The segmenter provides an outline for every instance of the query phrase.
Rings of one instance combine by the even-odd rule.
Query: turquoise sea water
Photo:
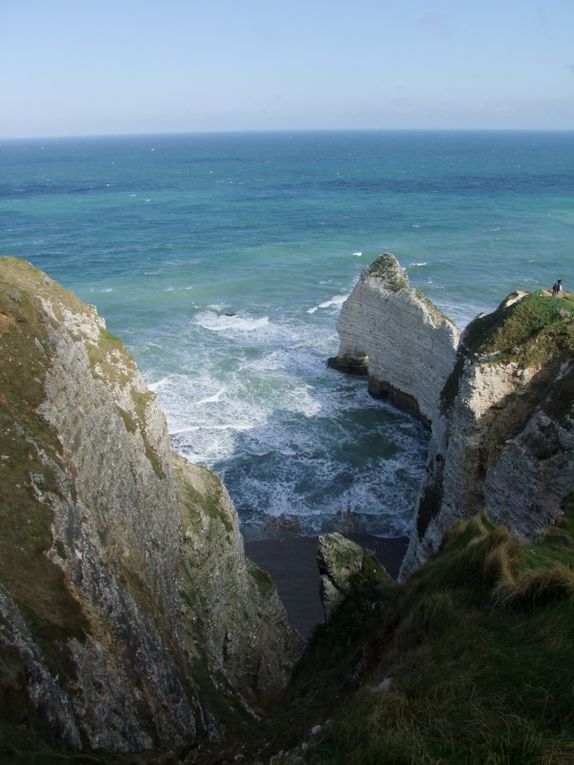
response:
[[[574,286],[574,133],[351,132],[347,133],[235,134],[12,141],[0,142],[0,252],[25,257],[99,309],[110,330],[124,339],[165,410],[175,448],[223,475],[249,535],[266,533],[264,515],[297,514],[304,532],[349,526],[388,535],[407,532],[424,462],[427,434],[416,422],[367,395],[364,382],[327,370],[323,360],[337,350],[336,317],[361,268],[383,249],[393,251],[407,268],[411,280],[462,326],[478,311],[492,309],[506,293],[516,288],[535,289],[562,277],[567,288]]]

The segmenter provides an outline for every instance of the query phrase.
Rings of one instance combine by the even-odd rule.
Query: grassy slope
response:
[[[466,329],[462,336],[456,364],[442,392],[441,401],[443,414],[449,409],[457,395],[465,359],[486,358],[491,363],[501,363],[512,361],[522,366],[543,366],[550,360],[557,362],[574,353],[574,293],[565,293],[563,298],[552,298],[541,290],[527,295],[511,305],[507,305],[508,297],[492,313],[475,318]]]
[[[352,765],[433,765],[444,762],[454,765],[566,765],[574,762],[574,500],[571,496],[566,519],[537,545],[524,545],[510,538],[505,530],[494,526],[482,515],[453,529],[442,552],[404,585],[395,585],[374,570],[366,577],[358,577],[357,597],[316,633],[311,649],[302,663],[276,726],[291,727],[291,733],[279,741],[281,747],[295,746],[312,725],[333,717],[334,725],[326,728],[306,757],[306,762]],[[387,677],[393,678],[390,692],[371,690]]]
[[[442,551],[404,585],[393,582],[369,555],[355,581],[355,596],[316,632],[309,650],[297,669],[292,685],[271,719],[245,741],[201,751],[127,756],[70,755],[52,759],[46,751],[14,759],[22,765],[50,762],[85,763],[229,763],[241,751],[244,763],[267,762],[274,751],[291,749],[306,739],[311,743],[302,761],[322,765],[572,765],[574,758],[574,498],[572,494],[564,520],[537,545],[522,545],[481,515],[453,529]],[[373,691],[384,678],[393,678],[390,691]],[[308,738],[312,725],[323,724],[320,735]]]

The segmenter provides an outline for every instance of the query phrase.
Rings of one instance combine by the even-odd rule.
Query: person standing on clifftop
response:
[[[553,286],[552,291],[552,297],[562,297],[563,289],[562,280],[558,279]]]

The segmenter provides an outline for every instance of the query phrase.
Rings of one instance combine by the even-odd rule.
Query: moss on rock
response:
[[[402,268],[395,256],[390,253],[384,253],[368,266],[366,271],[369,276],[374,276],[382,280],[385,289],[395,292],[409,287],[408,277],[405,269]]]
[[[4,317],[0,334],[0,431],[2,435],[0,454],[0,580],[7,584],[18,606],[27,616],[48,657],[55,651],[54,664],[61,663],[60,649],[55,647],[58,638],[75,636],[82,640],[85,622],[79,607],[65,585],[62,571],[52,563],[47,555],[53,540],[51,529],[53,517],[43,497],[47,495],[60,495],[58,472],[65,468],[58,434],[39,412],[44,396],[44,382],[50,363],[49,340],[38,304],[47,290],[57,289],[53,283],[25,262],[10,258],[0,258],[0,316]]]
[[[519,367],[541,367],[551,361],[554,366],[574,354],[574,296],[567,292],[563,299],[552,298],[543,289],[537,292],[524,294],[512,293],[491,313],[479,316],[470,323],[461,337],[456,363],[441,393],[441,412],[446,413],[452,405],[458,393],[460,381],[464,372],[466,362],[477,362],[493,364],[513,363]]]

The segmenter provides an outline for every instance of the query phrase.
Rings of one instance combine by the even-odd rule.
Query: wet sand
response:
[[[245,543],[246,554],[261,568],[270,574],[285,605],[290,622],[306,639],[315,627],[324,620],[323,608],[319,597],[319,576],[316,560],[318,537],[290,537],[250,541]],[[380,538],[364,533],[346,535],[351,539],[375,554],[378,559],[392,576],[396,577],[408,544],[408,537]]]

